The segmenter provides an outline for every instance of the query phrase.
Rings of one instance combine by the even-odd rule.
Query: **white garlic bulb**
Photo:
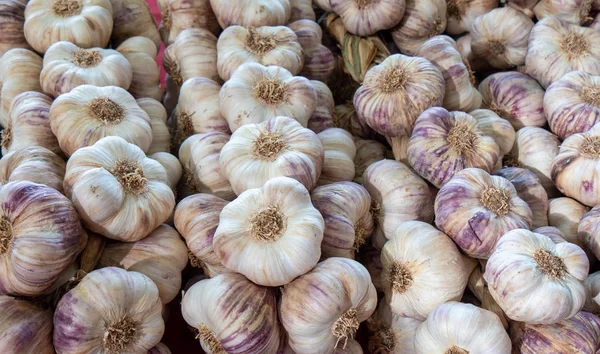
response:
[[[108,86],[118,86],[126,90],[130,87],[133,75],[131,63],[116,50],[99,48],[83,49],[70,42],[61,41],[52,45],[45,54],[40,79],[43,91],[49,95],[55,97],[69,92],[74,88],[81,85]]]
[[[554,16],[571,23],[579,25],[588,22],[590,18],[590,13],[594,4],[595,0],[540,0],[534,8],[533,6],[533,12],[537,18],[541,20],[546,17]]]
[[[174,42],[167,47],[163,54],[163,64],[166,71],[171,77],[175,83],[179,87],[187,80],[194,77],[203,77],[218,81],[217,64],[217,39],[214,34],[207,30],[202,28],[189,28],[180,32]]]
[[[311,83],[316,90],[317,94],[317,102],[315,111],[307,123],[307,128],[318,134],[326,129],[335,127],[333,120],[335,105],[333,94],[327,85],[321,81],[311,80]]]
[[[378,1],[366,0],[330,0],[330,4],[332,11],[339,15],[347,31],[355,35],[362,36],[370,36],[381,30],[389,29],[397,25],[404,15],[406,0],[382,0]]]
[[[155,43],[147,37],[138,36],[129,38],[121,43],[116,49],[120,53],[128,60],[132,68],[132,81],[128,91],[136,98],[152,98],[159,101],[163,98],[164,93],[160,86],[160,69],[156,64],[156,59],[158,52]]]
[[[289,20],[291,12],[290,0],[210,0],[211,6],[221,27],[226,28],[233,25],[238,25],[246,27],[273,26],[285,25]]]
[[[582,282],[589,272],[589,263],[584,251],[577,245],[567,242],[556,244],[547,236],[534,233],[525,229],[518,229],[507,232],[499,241],[496,248],[486,264],[484,276],[493,297],[510,319],[535,324],[551,324],[575,315],[583,306],[585,299],[585,292]]]
[[[324,160],[322,170],[317,183],[319,186],[342,181],[351,181],[355,175],[354,159],[356,155],[356,147],[350,133],[340,128],[328,128],[317,134],[318,137],[323,147],[324,153]]]
[[[392,31],[392,38],[402,53],[409,55],[417,55],[418,48],[426,41],[430,38],[439,35],[443,33],[446,27],[447,19],[446,12],[447,6],[445,0],[406,0],[405,12],[400,22]]]
[[[457,35],[466,32],[470,32],[474,21],[477,17],[487,13],[498,7],[499,0],[447,0],[447,32],[452,35]]]
[[[0,330],[3,335],[0,341],[0,349],[3,353],[26,354],[53,354],[55,353],[52,343],[52,310],[44,309],[28,301],[22,299],[18,299],[8,296],[0,295],[0,305],[4,309],[0,314]]]
[[[173,191],[176,197],[177,195],[177,187],[179,182],[183,175],[183,169],[181,164],[178,158],[170,153],[164,152],[157,152],[148,156],[148,157],[158,162],[162,165],[165,170],[167,174],[167,184]]]
[[[219,95],[221,113],[228,122],[230,129],[234,132],[245,124],[263,122],[275,116],[287,116],[295,119],[305,128],[316,108],[317,92],[307,78],[294,76],[286,69],[275,66],[266,66],[256,63],[247,63],[240,66],[223,86]]]
[[[316,184],[321,172],[324,161],[324,149],[317,135],[310,130],[302,127],[297,121],[288,117],[275,117],[259,124],[248,124],[241,127],[233,133],[230,140],[222,148],[220,156],[220,165],[222,173],[230,182],[234,192],[238,195],[248,189],[261,187],[270,179],[274,177],[283,176],[294,178],[304,185],[308,190],[312,190]]]
[[[63,191],[63,181],[65,173],[66,164],[62,158],[51,151],[39,146],[30,146],[5,154],[0,161],[0,183],[4,184],[15,181],[29,181],[46,185],[62,193]]]
[[[148,114],[152,132],[152,142],[146,153],[149,155],[159,152],[167,152],[171,151],[171,135],[167,123],[167,113],[163,105],[158,101],[152,98],[141,98],[136,100],[137,105]]]
[[[267,286],[279,286],[287,284],[300,275],[304,274],[314,267],[321,255],[320,249],[324,230],[324,220],[318,210],[313,207],[309,193],[304,186],[292,178],[284,177],[275,177],[266,182],[262,188],[250,189],[239,195],[238,198],[226,205],[220,215],[220,221],[213,240],[213,247],[219,259],[225,267],[243,274],[256,284]]]
[[[205,28],[217,36],[221,29],[214,13],[211,7],[210,0],[158,0],[157,2],[160,9],[162,20],[159,27],[159,32],[162,40],[167,46],[173,43],[180,32],[189,28]]]

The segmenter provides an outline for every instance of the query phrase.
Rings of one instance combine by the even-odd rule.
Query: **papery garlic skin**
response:
[[[156,59],[158,52],[155,45],[150,39],[140,36],[135,36],[124,41],[115,49],[120,53],[128,60],[132,68],[132,80],[128,91],[136,98],[152,98],[159,101],[163,98],[164,93],[160,86],[160,69],[156,64]]]
[[[596,272],[589,274],[583,283],[586,291],[586,299],[585,303],[583,307],[583,311],[587,311],[597,315],[600,313],[600,272]]]
[[[600,120],[600,76],[593,76],[581,71],[574,71],[566,74],[549,86],[544,97],[544,110],[547,117],[550,128],[559,138],[564,139],[573,134],[587,131]]]
[[[342,349],[347,340],[353,338],[360,323],[370,317],[375,310],[377,303],[377,295],[367,270],[357,262],[346,258],[340,258],[334,257],[317,264],[313,270],[295,280],[284,288],[279,311],[280,319],[289,336],[290,347],[298,354],[305,354],[316,353],[331,354],[336,353],[336,348]]]
[[[437,187],[441,187],[445,184],[458,172],[466,168],[480,168],[489,173],[493,171],[500,157],[499,148],[493,138],[485,134],[478,128],[476,119],[464,112],[449,112],[445,109],[440,107],[434,107],[423,112],[415,122],[414,129],[407,148],[408,160],[417,173]]]
[[[507,0],[506,2],[507,6],[509,6],[523,12],[524,13],[531,18],[535,17],[533,10],[534,6],[541,0]]]
[[[439,35],[443,33],[446,27],[447,16],[446,15],[446,1],[442,0],[406,0],[405,12],[399,24],[393,29],[392,34],[393,40],[402,53],[409,55],[417,55],[418,48],[426,41],[430,38]]]
[[[376,132],[365,122],[360,119],[359,118],[355,109],[351,102],[347,102],[347,103],[336,105],[334,109],[333,120],[335,126],[346,130],[355,136],[365,139],[376,139],[378,136]]]
[[[60,41],[67,41],[84,48],[100,47],[105,48],[109,42],[113,26],[113,12],[110,0],[69,0],[65,1],[57,0],[50,1],[46,0],[30,0],[25,10],[25,22],[23,30],[28,43],[39,53],[44,53],[53,44]]]
[[[487,109],[478,109],[468,113],[476,119],[478,128],[485,134],[493,138],[499,148],[500,157],[509,153],[512,149],[516,138],[516,134],[514,129],[508,120],[502,118],[492,111]]]
[[[332,11],[339,15],[347,31],[355,35],[362,36],[370,36],[381,30],[389,29],[397,25],[403,17],[405,10],[405,0],[358,1],[352,0],[330,0],[330,4]]]
[[[531,30],[525,66],[527,73],[538,81],[542,87],[547,88],[554,82],[558,80],[565,74],[571,71],[584,71],[591,75],[600,75],[600,33],[591,29],[572,24],[553,16],[542,19]]]
[[[162,307],[158,294],[158,289],[151,279],[140,273],[127,271],[116,267],[107,267],[92,272],[86,275],[78,285],[61,298],[54,315],[54,345],[57,353],[92,353],[126,352],[143,354],[159,343],[164,331],[164,323],[161,315]]]
[[[158,101],[152,98],[142,98],[136,100],[137,105],[148,114],[150,121],[152,133],[152,142],[146,153],[149,155],[159,152],[171,152],[171,137],[167,123],[167,113],[163,105]]]
[[[164,152],[158,152],[147,156],[150,158],[158,162],[162,165],[165,170],[167,174],[167,184],[173,191],[176,197],[177,195],[177,186],[179,182],[183,175],[183,169],[181,164],[178,158],[170,153]]]
[[[162,41],[167,46],[173,43],[180,32],[189,28],[204,28],[216,35],[220,32],[220,26],[210,4],[210,0],[158,0],[157,2],[161,12],[162,22],[160,23],[159,30]]]
[[[533,12],[538,19],[554,16],[570,23],[581,25],[589,21],[594,0],[540,0],[533,9]]]
[[[557,198],[551,199],[549,201],[548,215],[549,225],[559,229],[563,238],[567,241],[575,244],[581,247],[587,253],[589,258],[593,260],[592,251],[594,249],[588,249],[585,240],[578,236],[578,228],[580,221],[589,210],[589,208],[570,198],[564,197]]]
[[[548,237],[556,244],[564,242],[568,242],[565,240],[563,232],[558,228],[553,226],[544,226],[531,230],[535,233],[537,233],[542,234]]]
[[[310,130],[303,127],[293,119],[288,117],[275,117],[259,124],[248,124],[235,131],[231,137],[230,141],[223,146],[220,156],[220,165],[222,173],[230,182],[234,192],[238,195],[248,189],[261,187],[272,178],[282,176],[294,178],[304,185],[308,190],[312,190],[316,185],[324,163],[324,150],[321,142],[317,135]]]
[[[446,31],[452,35],[457,35],[462,33],[471,31],[472,25],[475,19],[476,18],[489,12],[498,7],[499,3],[499,0],[472,0],[468,1],[460,0],[447,0],[447,26]]]
[[[586,247],[592,251],[596,258],[600,258],[600,207],[595,207],[586,213],[578,220],[578,224],[574,224],[573,226],[577,226],[577,239]],[[599,305],[599,311],[600,309],[600,302]]]
[[[321,27],[315,22],[310,20],[299,20],[289,24],[288,27],[294,31],[298,37],[298,41],[302,47],[304,58],[304,65],[299,75],[314,80],[326,81],[335,69],[335,64],[336,60],[330,49],[322,44],[323,35]]]
[[[66,165],[63,159],[51,151],[39,146],[30,146],[5,154],[0,161],[0,183],[4,184],[15,181],[29,181],[40,184],[46,185],[62,193],[63,191],[63,182]]]
[[[111,0],[114,22],[111,37],[112,46],[117,47],[130,38],[140,36],[151,40],[154,44],[157,50],[160,48],[161,41],[159,32],[153,16],[150,11],[149,6],[144,0]]]
[[[31,49],[25,38],[23,31],[22,31],[25,19],[24,14],[25,8],[28,0],[2,0],[0,4],[0,57],[11,49],[20,48]]]
[[[92,231],[112,239],[128,242],[135,242],[145,237],[162,223],[168,219],[175,205],[174,194],[170,187],[166,171],[160,163],[147,157],[140,148],[118,137],[111,136],[102,139],[91,146],[80,149],[74,153],[68,161],[64,183],[65,193],[73,202],[87,227]]]
[[[356,154],[354,161],[355,167],[355,175],[354,182],[361,184],[363,184],[363,175],[366,169],[372,164],[381,160],[392,157],[390,152],[386,146],[379,142],[372,140],[367,140],[355,138]]]
[[[163,54],[163,64],[166,71],[171,77],[175,83],[179,87],[187,80],[194,77],[203,77],[218,81],[217,64],[217,39],[215,35],[206,29],[200,28],[188,28],[179,33],[175,41],[166,48]]]
[[[233,72],[242,64],[254,62],[267,66],[273,65],[285,68],[294,75],[300,72],[304,63],[302,48],[295,33],[290,28],[283,26],[265,26],[247,29],[241,26],[231,26],[226,28],[219,37],[217,44],[217,50],[218,56],[217,65],[219,76],[225,81],[229,80]]]
[[[433,311],[423,323],[417,329],[414,341],[417,354],[442,353],[472,353],[505,354],[511,353],[511,342],[498,317],[492,312],[477,307],[473,305],[451,301],[441,305]]]
[[[236,0],[232,1],[210,0],[211,6],[221,27],[226,28],[233,25],[238,25],[246,27],[273,26],[285,25],[289,20],[291,12],[290,0]]]
[[[185,292],[181,306],[182,315],[188,325],[199,331],[198,337],[203,350],[207,353],[253,354],[266,353],[275,353],[280,345],[280,327],[277,317],[277,307],[274,289],[265,288],[254,284],[242,275],[233,273],[219,275],[210,279],[201,280]]]
[[[469,275],[474,267],[476,262],[462,255],[449,237],[429,224],[418,221],[406,221],[393,233],[382,250],[381,259],[383,268],[381,278],[383,289],[392,311],[399,316],[425,320],[429,313],[444,302],[460,300],[466,287]]]
[[[311,80],[311,83],[316,90],[317,94],[317,102],[315,111],[307,123],[307,128],[318,134],[327,129],[335,127],[333,119],[335,104],[332,92],[326,84],[320,81],[315,80]]]
[[[0,295],[0,305],[4,309],[0,316],[0,331],[3,335],[0,339],[0,349],[3,353],[42,354],[55,354],[52,344],[52,314],[51,310],[45,310],[25,300],[12,298],[11,296]]]
[[[308,79],[293,75],[286,69],[275,66],[266,66],[256,63],[247,63],[240,66],[233,74],[230,80],[224,84],[219,94],[220,107],[222,116],[228,121],[232,133],[245,124],[261,123],[275,116],[287,116],[295,119],[305,128],[316,108],[317,92]]]
[[[499,241],[495,250],[487,262],[484,274],[491,294],[510,319],[535,324],[551,324],[571,317],[581,310],[585,300],[585,292],[582,282],[589,272],[589,263],[584,251],[577,245],[567,242],[556,244],[547,236],[522,229],[508,231]]]
[[[418,327],[423,321],[407,317],[402,317],[393,313],[385,296],[380,301],[375,312],[367,321],[367,326],[374,333],[369,339],[368,348],[371,353],[382,353],[415,354],[414,337],[416,331]]]
[[[256,284],[267,286],[281,286],[287,284],[300,275],[304,274],[315,266],[321,254],[320,248],[325,225],[322,215],[311,204],[310,195],[304,186],[292,178],[284,177],[275,177],[266,182],[262,188],[250,189],[239,195],[238,198],[226,205],[220,215],[220,221],[213,240],[213,247],[220,261],[229,269],[243,274]]]
[[[356,153],[356,147],[350,133],[340,128],[330,128],[321,132],[317,135],[323,147],[324,155],[324,160],[322,170],[316,185],[323,185],[343,181],[350,181],[355,177],[354,160]]]
[[[487,282],[483,279],[483,274],[485,266],[481,260],[471,273],[468,280],[468,288],[479,301],[481,303],[479,307],[492,312],[497,315],[505,329],[509,327],[509,321],[502,309],[493,298],[489,291]]]
[[[497,242],[507,231],[522,228],[530,229],[532,221],[532,213],[527,203],[518,197],[515,187],[507,179],[497,176],[492,176],[480,169],[468,168],[459,172],[439,190],[435,200],[435,222],[439,229],[451,237],[466,254],[475,258],[487,259],[493,252]]]
[[[228,201],[209,194],[195,194],[184,199],[177,204],[174,216],[174,225],[184,238],[190,252],[189,256],[192,267],[202,268],[208,277],[213,277],[219,274],[225,273],[230,271],[222,265],[215,253],[213,247],[213,242],[214,234],[219,224],[220,213]]]
[[[35,296],[41,294],[58,280],[62,273],[75,259],[85,246],[87,238],[75,209],[70,201],[57,191],[47,186],[26,181],[16,181],[0,186],[0,197],[2,217],[0,223],[0,294],[6,294],[22,296]],[[44,241],[40,243],[40,236]],[[38,217],[29,217],[34,214]]]
[[[470,32],[472,36],[472,41],[471,45],[474,55],[488,61],[494,68],[505,69],[525,64],[525,60],[528,46],[529,34],[534,25],[533,21],[527,16],[521,12],[509,7],[495,9],[484,15],[477,17],[474,21]]]

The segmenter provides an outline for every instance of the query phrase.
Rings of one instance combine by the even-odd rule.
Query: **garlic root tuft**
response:
[[[212,354],[227,354],[224,348],[210,328],[206,324],[201,324],[198,328],[198,333],[195,339],[200,339],[201,342],[210,349]]]
[[[195,268],[202,268],[202,270],[205,266],[204,262],[202,261],[197,257],[190,251],[188,249],[188,257],[190,261],[191,266]]]
[[[572,32],[565,36],[561,44],[562,48],[567,54],[570,60],[576,59],[581,56],[585,53],[589,52],[590,46],[589,41],[581,34],[576,32]]]
[[[275,48],[277,45],[277,43],[273,36],[265,36],[261,35],[254,29],[249,29],[249,34],[246,43],[247,48],[255,55],[261,56]]]
[[[276,160],[281,152],[287,148],[288,148],[288,144],[279,135],[269,131],[268,133],[261,132],[260,136],[253,143],[253,147],[252,151],[254,156],[258,157],[260,159],[272,162]]]
[[[4,217],[0,217],[0,256],[1,256],[7,253],[10,247],[13,238],[12,225],[9,220]]]
[[[413,278],[411,273],[404,264],[394,263],[390,271],[390,281],[395,292],[399,294],[402,294],[408,290],[413,283]]]
[[[447,12],[448,16],[460,18],[461,16],[465,14],[467,7],[467,5],[472,1],[470,0],[447,0]]]
[[[69,17],[81,14],[82,6],[82,0],[54,0],[53,7],[53,13],[58,16],[63,17]]]
[[[588,156],[592,158],[600,158],[600,137],[598,136],[588,136],[586,137],[585,137],[583,142],[580,148],[580,152],[583,154]]]
[[[125,191],[130,193],[139,194],[145,191],[148,181],[144,176],[143,172],[140,166],[136,163],[126,160],[118,160],[110,172],[117,178],[125,190]]]
[[[103,125],[112,125],[117,124],[121,122],[125,116],[125,112],[123,108],[118,104],[107,97],[96,97],[90,102],[89,106],[90,114],[95,118],[99,120],[105,124]]]
[[[462,154],[469,152],[474,152],[477,145],[477,135],[472,132],[467,125],[457,125],[450,129],[448,135],[447,140],[450,146]]]
[[[194,126],[192,119],[196,112],[195,111],[191,113],[182,112],[178,115],[176,119],[178,127],[180,127],[181,135],[179,141],[180,145],[186,139],[191,136],[195,134]]]
[[[453,346],[446,350],[444,354],[468,354],[470,353],[466,350],[457,346]]]
[[[276,206],[268,206],[268,207],[260,211],[253,216],[250,221],[252,230],[252,234],[255,239],[270,242],[277,241],[283,234],[286,228],[286,224],[284,216]]]
[[[390,93],[398,91],[404,89],[406,83],[408,79],[408,76],[405,70],[394,68],[389,70],[386,74],[382,76],[381,91],[385,93]]]
[[[506,192],[506,191],[495,188],[487,188],[482,194],[480,199],[482,204],[488,209],[492,211],[496,214],[502,216],[509,214],[509,204],[510,196]]]
[[[580,94],[580,97],[588,104],[596,106],[600,106],[600,86],[587,86],[582,89],[582,90]]]
[[[276,105],[287,100],[288,98],[287,92],[286,85],[281,82],[277,77],[273,79],[264,79],[257,83],[253,90],[256,97],[264,102],[269,105]]]
[[[123,352],[136,335],[136,324],[129,317],[124,317],[116,323],[109,325],[104,335],[104,347],[109,354],[115,354]]]
[[[522,165],[517,158],[511,155],[505,155],[502,160],[502,163],[503,167],[522,167]]]
[[[349,309],[338,319],[334,323],[331,329],[333,334],[337,339],[335,346],[335,349],[342,339],[344,343],[343,349],[345,349],[347,344],[348,339],[353,339],[359,327],[360,323],[358,319],[357,311],[354,309]]]
[[[498,40],[490,40],[488,43],[489,51],[495,55],[501,55],[505,52],[506,48],[504,43],[502,41]]]
[[[95,67],[102,62],[102,57],[100,51],[96,50],[87,50],[81,48],[72,54],[72,62],[76,65],[83,68],[88,68]]]
[[[566,266],[561,258],[555,255],[551,252],[545,249],[538,249],[533,255],[534,260],[537,262],[543,272],[549,276],[555,278],[561,278],[567,270]]]
[[[9,123],[7,127],[0,133],[0,146],[5,149],[9,150],[12,144],[12,127]]]

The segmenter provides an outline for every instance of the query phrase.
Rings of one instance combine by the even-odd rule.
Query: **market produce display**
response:
[[[583,0],[0,0],[0,354],[363,354],[600,354],[600,1]]]

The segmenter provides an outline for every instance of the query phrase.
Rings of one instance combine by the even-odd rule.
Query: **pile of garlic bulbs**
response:
[[[583,0],[156,0],[162,20],[156,23],[146,0],[0,0],[0,304],[0,353],[61,353],[357,354],[600,353],[600,31],[600,3]],[[178,318],[185,329],[182,340],[173,339]],[[166,74],[164,81],[156,59],[160,54]]]

